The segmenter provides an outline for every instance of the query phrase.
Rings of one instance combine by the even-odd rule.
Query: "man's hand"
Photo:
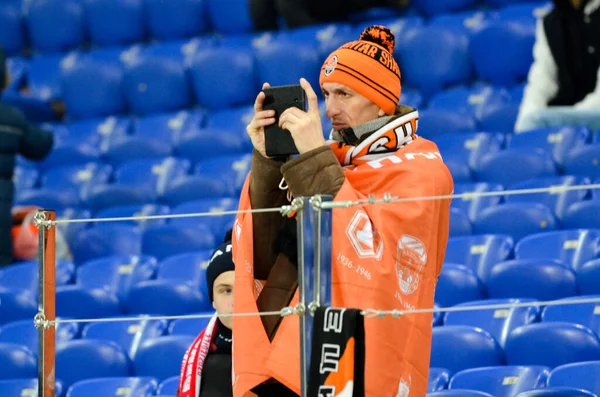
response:
[[[263,156],[267,158],[265,146],[265,142],[264,127],[275,123],[275,110],[263,110],[263,105],[265,97],[265,93],[261,91],[257,96],[254,105],[254,109],[255,113],[253,118],[249,125],[246,128],[247,132],[251,139],[254,148]],[[269,83],[264,83],[262,88],[263,90],[270,87]]]
[[[284,129],[288,130],[291,134],[299,153],[303,154],[326,144],[323,133],[321,120],[318,105],[318,99],[316,94],[307,80],[302,77],[300,83],[306,94],[308,105],[308,111],[306,112],[295,107],[289,108],[283,112],[279,119],[279,126]],[[264,134],[263,136],[263,145],[264,143]]]

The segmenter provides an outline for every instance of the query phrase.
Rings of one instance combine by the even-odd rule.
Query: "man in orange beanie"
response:
[[[264,93],[258,93],[255,104],[255,116],[246,129],[255,147],[251,171],[241,195],[240,210],[276,207],[287,204],[294,197],[329,194],[339,201],[362,200],[372,194],[380,198],[386,193],[403,198],[448,195],[453,192],[453,182],[435,144],[417,135],[418,111],[400,104],[401,74],[393,55],[395,39],[391,31],[381,25],[364,29],[359,40],[345,44],[327,57],[321,70],[320,83],[327,107],[326,114],[333,126],[329,141],[324,140],[316,93],[304,78],[300,81],[308,100],[308,111],[291,108],[283,112],[277,123],[291,133],[300,155],[285,160],[268,158],[265,152],[264,127],[276,122],[273,111],[263,110]],[[443,262],[449,231],[450,200],[417,200],[333,210],[332,306],[358,309],[405,310],[433,308],[435,285]],[[239,313],[277,310],[298,303],[296,249],[294,219],[284,219],[277,213],[259,214],[241,213],[237,216],[233,247],[236,269],[234,311]],[[364,390],[345,395],[376,397],[425,397],[430,355],[432,317],[431,313],[364,320],[365,337]],[[233,396],[292,396],[300,394],[299,320],[297,316],[234,317],[233,354]]]

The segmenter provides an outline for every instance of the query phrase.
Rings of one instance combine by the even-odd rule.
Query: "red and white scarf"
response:
[[[202,374],[204,364],[212,343],[216,334],[217,316],[214,315],[207,326],[198,336],[186,352],[183,359],[180,375],[178,392],[177,397],[197,397],[200,391]]]
[[[368,137],[356,145],[347,144],[343,142],[339,132],[333,130],[327,143],[333,151],[342,166],[358,165],[390,155],[405,145],[413,141],[416,137],[419,116],[417,111],[412,109],[408,113],[392,116],[385,120],[380,119],[367,123],[362,127],[368,131],[364,131],[359,135],[363,136],[369,133]],[[367,128],[373,124],[378,124],[380,127],[371,133]],[[385,122],[385,124],[381,126],[381,122]]]

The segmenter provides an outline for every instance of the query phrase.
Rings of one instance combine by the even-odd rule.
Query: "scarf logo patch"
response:
[[[423,267],[427,261],[427,254],[424,243],[412,235],[403,235],[399,240],[397,248],[396,270],[400,289],[404,295],[409,295],[415,292],[419,284],[419,278]]]

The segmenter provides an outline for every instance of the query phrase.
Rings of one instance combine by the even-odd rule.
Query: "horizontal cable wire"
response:
[[[178,315],[168,316],[149,316],[115,317],[84,319],[57,319],[53,321],[46,320],[46,325],[54,325],[74,323],[104,323],[113,322],[144,321],[167,320],[196,319],[209,319],[216,315],[213,313],[207,313],[203,314]],[[286,308],[277,311],[238,313],[224,314],[218,316],[220,317],[238,317],[261,316],[286,316],[294,313],[294,309],[290,308]]]
[[[576,191],[600,189],[600,184],[585,184],[572,186],[562,185],[557,185],[544,188],[538,188],[483,192],[471,192],[459,194],[426,196],[416,197],[407,197],[403,198],[385,194],[382,199],[377,199],[373,196],[363,200],[351,201],[340,201],[324,202],[316,204],[320,210],[338,208],[347,208],[355,206],[363,206],[377,204],[400,203],[406,202],[457,199],[473,199],[481,197],[492,197],[548,193],[552,194],[570,191]],[[259,209],[220,211],[196,213],[161,215],[154,215],[123,217],[99,218],[77,219],[64,219],[52,221],[41,221],[40,225],[58,225],[76,223],[110,222],[127,221],[135,221],[169,219],[202,217],[232,215],[244,213],[271,213],[278,212],[283,215],[288,214],[301,208],[293,204],[279,207]]]
[[[467,305],[463,306],[455,306],[443,308],[437,308],[406,310],[387,310],[365,309],[360,313],[367,318],[390,316],[396,318],[411,314],[444,313],[451,312],[480,311],[521,308],[534,307],[576,305],[581,304],[596,303],[600,304],[600,297],[595,298],[567,299],[558,300],[495,304],[471,306]],[[178,315],[168,316],[148,316],[81,319],[59,319],[52,321],[44,321],[47,326],[72,323],[119,322],[134,321],[169,320],[212,318],[214,314],[205,314]],[[298,314],[298,309],[287,307],[277,311],[255,312],[223,314],[218,317],[238,317],[261,316],[288,316],[292,314]]]
[[[391,310],[383,311],[381,310],[367,309],[360,313],[367,317],[377,317],[390,316],[397,317],[409,314],[434,313],[460,312],[471,311],[477,311],[494,310],[520,308],[547,306],[556,306],[573,305],[591,303],[600,303],[600,297],[595,298],[567,299],[560,300],[525,302],[517,303],[495,304],[471,306],[455,306],[443,308],[422,309],[408,310]]]
[[[458,199],[472,199],[482,197],[488,197],[507,196],[531,194],[550,193],[550,194],[571,191],[575,191],[600,189],[600,184],[589,184],[585,185],[575,185],[571,186],[563,185],[557,185],[544,188],[536,188],[498,191],[484,192],[470,192],[458,194],[431,196],[411,197],[401,198],[387,194],[381,199],[377,199],[373,197],[366,199],[354,201],[343,201],[323,202],[318,206],[322,209],[345,208],[356,206],[361,206],[377,204],[400,203],[404,202],[437,200]]]

